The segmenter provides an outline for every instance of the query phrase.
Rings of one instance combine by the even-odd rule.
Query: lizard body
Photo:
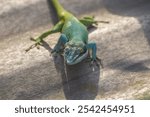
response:
[[[52,51],[52,53],[58,53],[62,51],[63,51],[64,57],[64,59],[68,65],[71,65],[76,64],[80,62],[87,57],[90,50],[91,50],[91,60],[92,62],[96,62],[97,57],[96,56],[96,43],[92,42],[93,43],[88,42],[88,32],[87,27],[97,23],[98,22],[93,20],[95,19],[92,17],[84,17],[84,18],[79,20],[72,14],[64,9],[57,0],[52,0],[53,5],[56,10],[59,20],[59,22],[50,30],[46,32],[45,32],[35,39],[33,40],[37,43],[34,44],[34,47],[41,44],[43,39],[49,35],[55,33],[60,32],[61,34],[60,38],[59,38],[57,43]],[[27,50],[27,51],[32,48],[33,48],[33,45]]]

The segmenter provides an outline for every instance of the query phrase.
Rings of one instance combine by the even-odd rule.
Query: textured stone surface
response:
[[[15,5],[14,2],[6,0],[0,4],[5,10],[4,6],[7,2],[12,7],[16,7],[17,11],[10,10],[13,14],[8,15],[11,12],[4,12],[10,17],[2,17],[6,15],[0,15],[0,28],[1,32],[0,34],[3,39],[0,40],[0,99],[142,99],[146,94],[147,98],[150,90],[150,33],[149,35],[150,29],[149,27],[150,23],[150,2],[147,0],[125,0],[127,1],[115,0],[96,0],[92,2],[94,0],[86,0],[87,3],[85,7],[83,0],[80,5],[78,0],[70,0],[68,3],[64,0],[60,0],[65,7],[77,15],[95,15],[97,20],[106,20],[110,22],[109,24],[99,24],[98,28],[94,30],[90,33],[90,40],[96,41],[98,46],[98,55],[103,61],[104,69],[100,69],[94,66],[95,70],[94,73],[89,65],[88,59],[79,64],[74,66],[64,66],[63,59],[61,56],[55,56],[54,61],[50,55],[50,50],[49,46],[45,44],[44,49],[42,46],[40,50],[34,49],[27,53],[23,51],[33,43],[29,39],[30,36],[37,36],[42,32],[49,29],[52,25],[50,16],[52,15],[46,6],[46,1],[37,0],[32,3],[28,3],[27,0],[23,2],[16,1]],[[48,37],[46,40],[50,45],[50,47],[53,47],[59,36],[59,34],[55,34]],[[23,18],[30,12],[29,21]],[[32,5],[37,7],[30,11],[28,7],[32,9]],[[41,15],[43,15],[43,21],[42,20]],[[15,19],[20,16],[18,20]],[[3,26],[7,24],[9,26]],[[35,13],[36,16],[32,15]],[[8,20],[4,22],[7,18]],[[43,23],[38,23],[42,21]],[[16,6],[20,6],[20,8]]]
[[[12,35],[31,30],[40,26],[46,25],[51,23],[53,19],[51,18],[55,18],[55,14],[53,13],[53,9],[50,7],[49,6],[50,0],[20,0],[3,0],[1,1],[0,2],[0,9],[1,7],[0,14],[0,31],[1,39],[7,36]],[[60,1],[66,9],[72,11],[75,15],[86,13],[89,11],[93,11],[98,8],[101,2],[101,0],[95,0],[94,4],[93,1],[94,0],[87,0],[83,1],[77,0],[70,0],[66,2],[65,0],[60,0]],[[86,2],[86,6],[82,7],[84,4],[84,2]],[[55,20],[54,22],[56,22]],[[79,3],[81,4],[78,4]],[[94,5],[91,5],[92,4]]]

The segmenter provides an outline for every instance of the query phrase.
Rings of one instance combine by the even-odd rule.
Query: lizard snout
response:
[[[68,65],[72,65],[75,64],[75,60],[80,56],[80,51],[75,47],[71,48],[66,50],[64,56],[65,54],[65,59]]]
[[[83,59],[87,57],[88,51],[83,52],[81,48],[77,47],[69,47],[71,48],[66,48],[64,52],[64,56],[67,64],[69,65],[73,65],[78,63],[82,61]]]

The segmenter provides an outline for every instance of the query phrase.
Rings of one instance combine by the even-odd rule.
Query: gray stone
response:
[[[80,0],[69,0],[71,1],[60,0],[64,7],[80,17],[84,15],[94,15],[97,20],[105,20],[111,22],[108,24],[99,24],[98,28],[89,32],[91,32],[89,36],[91,41],[96,41],[98,46],[98,56],[102,59],[104,66],[103,70],[94,65],[95,71],[93,72],[88,59],[74,66],[66,66],[62,57],[60,56],[51,57],[50,52],[51,48],[56,42],[59,37],[59,34],[54,34],[45,39],[44,49],[42,46],[39,51],[35,48],[25,54],[25,49],[34,43],[29,40],[29,36],[38,36],[44,31],[49,29],[52,25],[53,17],[52,19],[53,12],[48,9],[47,1],[37,0],[34,2],[29,3],[28,0],[24,0],[24,2],[20,2],[16,0],[16,3],[6,0],[1,2],[0,6],[7,5],[9,2],[10,8],[4,8],[0,13],[0,37],[1,35],[0,45],[0,99],[136,99],[149,92],[150,86],[150,36],[149,32],[150,18],[150,2],[147,0],[128,0],[124,1],[116,0],[97,0],[94,3],[93,0],[78,1]]]

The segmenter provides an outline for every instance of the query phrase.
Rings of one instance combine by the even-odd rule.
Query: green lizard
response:
[[[33,45],[28,49],[25,51],[28,51],[33,48],[39,46],[37,45],[41,45],[44,38],[51,34],[60,32],[61,34],[61,35],[57,43],[51,53],[59,53],[63,51],[64,59],[68,65],[72,65],[76,64],[80,62],[87,57],[90,50],[91,50],[91,55],[90,55],[92,64],[93,63],[96,62],[98,65],[97,60],[101,60],[96,57],[96,43],[92,42],[88,42],[88,32],[87,27],[92,26],[90,25],[96,24],[99,22],[95,21],[93,17],[84,17],[84,18],[79,20],[73,15],[64,9],[57,0],[52,0],[53,5],[56,10],[59,20],[59,22],[50,30],[46,32],[45,32],[35,39],[31,38],[31,39],[35,41],[35,44]]]

